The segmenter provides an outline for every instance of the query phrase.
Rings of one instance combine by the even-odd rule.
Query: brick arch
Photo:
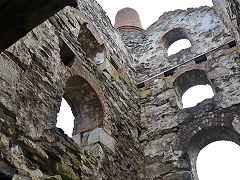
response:
[[[232,125],[234,118],[231,114],[225,113],[216,113],[214,114],[210,114],[206,116],[193,121],[186,126],[182,129],[178,136],[178,140],[175,146],[175,151],[182,151],[182,158],[187,159],[191,167],[191,171],[195,180],[198,180],[196,165],[196,161],[199,153],[204,147],[213,142],[221,140],[225,140],[234,142],[240,146],[240,136],[234,129]]]
[[[79,76],[87,81],[89,85],[94,91],[100,102],[103,109],[103,115],[104,113],[103,120],[103,121],[101,125],[108,134],[111,135],[112,133],[112,127],[111,120],[112,116],[109,110],[108,104],[106,103],[106,99],[103,91],[98,78],[97,73],[96,75],[97,70],[95,70],[95,73],[93,73],[88,69],[85,68],[85,67],[80,60],[77,60],[75,64],[71,67],[70,74],[71,72],[71,76]]]
[[[190,38],[188,36],[188,31],[186,27],[186,25],[182,24],[178,24],[180,25],[176,25],[172,27],[167,30],[160,36],[159,41],[159,42],[163,44],[163,46],[167,49],[175,42],[181,39],[187,39],[191,42]]]
[[[104,112],[102,104],[97,94],[93,88],[88,82],[87,80],[80,76],[75,75],[70,77],[67,81],[65,91],[63,96],[66,101],[67,101],[71,108],[74,116],[74,126],[73,135],[78,133],[82,133],[86,131],[94,129],[98,127],[102,126],[104,118]]]

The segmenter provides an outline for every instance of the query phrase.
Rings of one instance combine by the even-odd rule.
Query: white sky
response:
[[[192,107],[197,105],[197,104],[205,99],[210,98],[212,98],[214,94],[210,85],[198,85],[189,89],[184,93],[182,97],[183,107],[184,108]]]
[[[240,173],[238,173],[240,165],[240,146],[233,143],[224,141],[220,141],[211,144],[205,147],[200,153],[197,160],[197,169],[199,177],[199,180],[240,180]],[[99,4],[103,7],[113,24],[114,24],[115,16],[118,10],[127,7],[133,8],[138,11],[144,30],[148,27],[156,21],[157,21],[161,14],[165,12],[177,9],[186,9],[190,7],[198,7],[204,5],[212,6],[211,0],[154,0],[97,0]],[[58,117],[57,127],[61,127],[68,136],[72,137],[73,123],[73,116],[70,108],[65,100],[63,99]],[[189,89],[190,93],[188,91],[183,95],[189,98],[187,98],[183,97],[184,104],[185,107],[194,106],[196,103],[196,97],[199,98],[201,93],[207,96],[203,99],[212,97],[212,91],[210,86],[206,90],[194,87],[199,90],[193,90]],[[186,48],[186,44],[179,45],[185,48]],[[173,50],[180,51],[178,50],[175,49],[179,47],[174,47]],[[171,54],[171,49],[169,53]],[[197,100],[198,102],[202,100]]]
[[[70,137],[72,137],[72,136],[74,117],[73,115],[70,107],[66,101],[66,100],[62,98],[62,100],[60,110],[58,114],[57,121],[57,125],[55,126],[59,127],[64,130],[65,134],[66,134]]]
[[[180,50],[189,48],[190,46],[191,48],[191,42],[187,39],[181,39],[177,41],[170,45],[170,47],[168,49],[168,56],[170,56],[170,55],[178,53]]]
[[[197,164],[198,175],[200,180],[239,180],[240,178],[239,172],[240,158],[240,146],[232,142],[228,141],[219,141],[212,143],[203,148],[198,155]]]
[[[109,17],[114,26],[115,16],[118,11],[123,8],[128,7],[135,9],[138,13],[140,17],[142,24],[143,28],[145,29],[147,28],[156,21],[157,21],[160,16],[161,15],[165,12],[174,10],[179,9],[186,9],[190,7],[199,7],[205,5],[212,6],[212,1],[210,0],[97,0],[98,3],[102,6],[106,13]]]

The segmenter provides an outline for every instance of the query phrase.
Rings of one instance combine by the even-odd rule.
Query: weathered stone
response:
[[[48,156],[44,150],[36,144],[22,136],[21,135],[18,139],[18,141],[20,141],[24,143],[28,148],[28,150],[29,150],[33,153],[37,154],[37,155],[45,160],[49,159],[48,158]]]
[[[166,176],[164,176],[163,180],[193,180],[190,172],[186,171],[182,172],[179,172],[170,174]]]
[[[12,180],[29,180],[32,178],[29,177],[16,174],[12,177]]]
[[[94,156],[100,159],[103,159],[105,155],[104,152],[104,151],[99,143],[97,143],[90,145],[86,146],[86,149],[90,151]]]
[[[0,133],[0,148],[3,148],[5,150],[9,150],[9,138],[6,137],[6,135]]]
[[[70,167],[66,165],[60,163],[56,163],[55,168],[55,172],[61,176],[59,177],[62,177],[64,179],[70,179],[75,180],[79,179],[78,177]]]
[[[115,146],[116,140],[109,135],[101,128],[98,128],[90,132],[88,139],[88,146],[89,146],[96,143],[100,143],[102,144],[114,152],[115,152]]]
[[[80,134],[75,134],[77,135],[73,135],[72,138],[74,141],[75,143],[76,141],[76,143],[81,145],[81,138]]]
[[[15,169],[11,167],[6,163],[2,161],[0,161],[0,177],[3,178],[4,178],[5,175],[5,178],[11,178],[16,171]]]

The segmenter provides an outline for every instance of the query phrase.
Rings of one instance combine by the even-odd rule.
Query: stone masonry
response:
[[[0,180],[56,179],[61,180],[95,179],[178,180],[198,180],[196,165],[197,154],[209,143],[220,140],[230,140],[240,145],[240,76],[239,41],[240,5],[238,0],[213,0],[214,7],[200,7],[195,9],[179,10],[164,13],[159,19],[146,30],[142,29],[138,14],[135,10],[128,8],[118,14],[116,28],[114,28],[102,8],[93,0],[76,1],[77,5],[66,7],[30,31],[22,38],[0,53]],[[209,84],[213,88],[214,95],[211,99],[207,99],[190,108],[182,108],[182,95],[192,86]],[[74,116],[73,138],[68,137],[60,128],[56,128],[57,118],[62,98],[66,100],[70,106]],[[169,56],[167,50],[176,40],[187,39],[191,42],[191,47]],[[123,19],[125,10],[127,19]],[[2,3],[0,7],[4,8]]]

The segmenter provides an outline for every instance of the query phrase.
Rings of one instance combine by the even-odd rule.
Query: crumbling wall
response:
[[[186,61],[188,61],[195,57],[205,53],[210,50],[221,46],[232,40],[231,33],[224,25],[219,17],[215,14],[214,8],[208,7],[201,7],[196,9],[178,10],[164,13],[157,22],[156,22],[143,32],[137,34],[135,37],[131,35],[127,36],[125,32],[123,37],[128,47],[132,47],[132,51],[136,67],[136,72],[139,82],[140,82],[154,75],[158,74]],[[192,46],[177,53],[170,56],[169,57],[167,51],[169,46],[175,41],[182,38],[190,40]]]
[[[237,41],[239,42],[239,32],[240,34],[239,27],[240,19],[239,12],[240,2],[237,0],[225,0],[221,1],[217,0],[213,0],[213,3],[216,11],[218,15],[222,20],[227,27],[231,30],[232,36],[234,36]]]
[[[139,140],[144,150],[147,176],[146,179],[162,179],[166,180],[179,179],[193,179],[197,180],[196,161],[197,156],[200,150],[209,143],[219,140],[229,140],[240,144],[239,139],[239,105],[240,101],[239,96],[239,69],[239,56],[234,38],[215,14],[212,8],[204,7],[194,10],[178,11],[166,13],[154,24],[147,29],[147,33],[152,31],[152,36],[146,36],[145,42],[152,42],[145,47],[153,47],[145,54],[141,54],[139,64],[135,67],[139,73],[139,77],[143,77],[142,81],[138,86],[141,92],[141,105],[142,109],[141,120],[141,125],[144,127]],[[190,40],[192,44],[191,48],[183,50],[176,54],[167,57],[164,45],[159,43],[166,32],[178,24],[182,24],[176,28],[186,28]],[[195,85],[204,85],[209,84],[213,89],[214,97],[203,101],[196,106],[191,108],[183,108],[181,102],[181,97],[186,90]],[[178,21],[170,21],[173,19]]]
[[[0,99],[1,117],[1,162],[0,175],[2,179],[20,178],[31,179],[29,178],[41,179],[57,175],[55,178],[70,179],[95,179],[99,178],[110,179],[136,179],[141,175],[143,153],[137,140],[140,116],[139,101],[134,81],[133,67],[129,63],[132,59],[118,33],[112,26],[106,14],[95,1],[78,1],[78,8],[67,7],[34,29],[8,49],[1,53],[1,67],[0,71],[1,75]],[[94,156],[75,143],[63,133],[61,129],[56,128],[57,114],[59,110],[62,97],[69,98],[63,93],[71,94],[71,88],[64,92],[71,81],[67,81],[73,77],[83,78],[94,91],[103,109],[102,116],[102,121],[93,131],[81,132],[81,139],[77,140],[95,155]],[[97,53],[93,52],[96,46]]]
[[[209,143],[218,140],[230,140],[239,144],[240,98],[238,38],[236,32],[228,28],[231,23],[223,12],[224,8],[216,8],[217,14],[213,8],[206,7],[168,12],[161,16],[158,21],[146,30],[123,29],[119,32],[113,28],[106,14],[95,1],[87,0],[78,1],[78,8],[67,7],[34,29],[0,55],[0,179],[139,179],[161,179],[165,180],[186,179],[197,179],[196,164],[197,155],[202,148]],[[190,87],[198,84],[210,84],[215,94],[213,98],[205,100],[194,107],[182,109],[181,95]],[[56,128],[57,115],[62,98],[66,99],[71,107],[75,118],[73,140],[64,134],[61,129]],[[168,57],[167,49],[173,42],[182,38],[190,39],[192,46]],[[231,6],[233,11],[238,12],[238,6]],[[223,21],[216,15],[222,16]]]

